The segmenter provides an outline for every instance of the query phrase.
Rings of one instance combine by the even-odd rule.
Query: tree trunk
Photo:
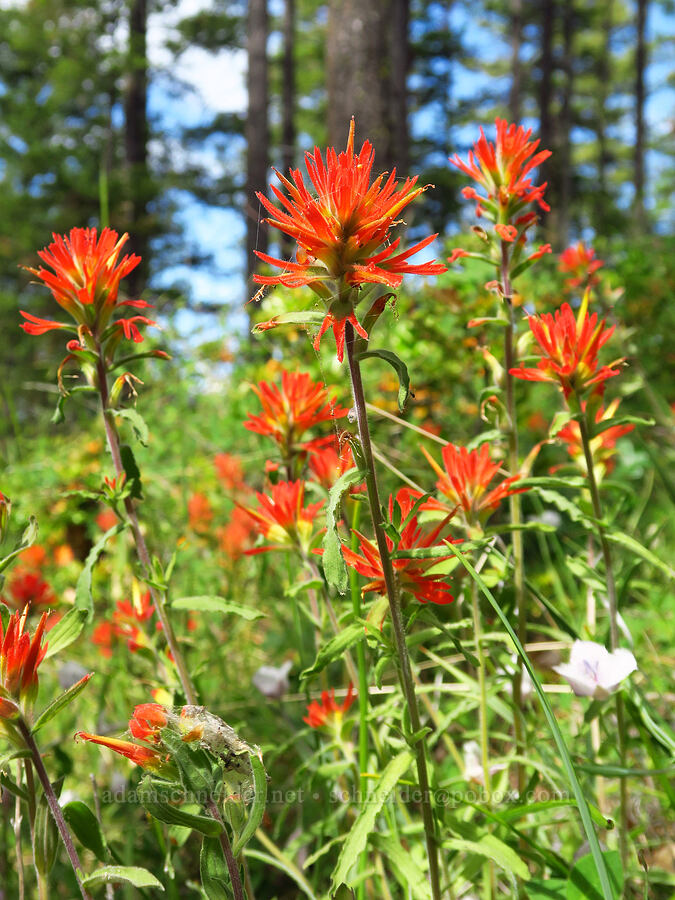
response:
[[[645,192],[645,160],[646,128],[644,115],[645,99],[645,72],[647,64],[646,23],[648,4],[647,0],[637,0],[637,8],[635,74],[635,139],[634,162],[634,194],[633,223],[636,233],[642,233],[646,227]]]
[[[410,63],[409,40],[409,19],[410,15],[409,0],[391,0],[391,40],[390,54],[391,68],[390,75],[391,101],[389,109],[392,146],[392,161],[399,174],[405,177],[408,173],[409,163],[408,96],[407,79]]]
[[[508,102],[510,119],[512,123],[519,123],[521,115],[521,93],[522,71],[520,56],[522,39],[522,0],[512,0],[510,8],[511,12],[511,83]]]
[[[137,296],[145,287],[148,271],[148,242],[150,229],[147,207],[149,198],[147,88],[148,73],[147,64],[147,0],[131,0],[129,11],[129,64],[124,101],[125,127],[124,131],[128,194],[125,213],[126,227],[130,234],[129,251],[139,254],[143,262],[126,278],[126,290],[130,296]]]
[[[539,133],[542,149],[553,149],[554,143],[552,108],[554,63],[553,54],[555,15],[555,0],[545,0],[542,4],[540,73],[539,96],[539,112],[540,122]],[[553,156],[552,163],[549,167],[549,202],[552,207],[556,201],[557,162]]]
[[[294,59],[295,45],[295,0],[285,0],[283,24],[282,96],[282,170],[285,175],[294,165],[294,159],[296,138],[295,121],[295,63]],[[294,252],[295,242],[289,237],[284,235],[281,241],[281,252],[283,258],[289,258]]]
[[[390,1],[366,2],[362,0],[329,0],[326,59],[327,67],[328,134],[330,144],[338,149],[345,147],[351,116],[355,117],[356,129],[355,146],[359,148],[364,139],[368,139],[376,149],[376,169],[380,171],[391,168],[393,156],[387,104],[390,92],[388,66],[387,38],[390,21]]]
[[[246,202],[246,254],[248,299],[256,292],[251,278],[257,268],[258,262],[254,250],[266,252],[268,244],[267,227],[261,222],[264,214],[255,192],[266,192],[269,160],[268,94],[267,38],[268,34],[267,0],[248,0],[248,41],[247,45],[248,61],[247,86],[248,92],[248,110],[246,126],[247,159]]]
[[[571,111],[573,92],[573,63],[574,7],[573,0],[568,0],[563,6],[563,53],[562,66],[564,77],[562,100],[560,114],[560,131],[558,145],[560,161],[560,189],[556,235],[556,250],[562,250],[567,246],[569,239],[570,215],[572,184],[572,146],[570,133],[572,128]]]
[[[598,174],[597,184],[598,192],[598,202],[596,207],[593,225],[596,231],[603,232],[609,213],[609,194],[607,182],[607,166],[609,162],[606,109],[610,86],[611,72],[611,43],[613,28],[613,5],[612,0],[607,0],[602,27],[605,36],[605,40],[601,48],[598,63],[597,112]]]

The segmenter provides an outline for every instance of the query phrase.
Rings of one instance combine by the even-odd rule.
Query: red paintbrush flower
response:
[[[213,461],[217,476],[226,489],[231,490],[242,487],[243,477],[243,469],[241,461],[239,457],[226,453],[219,453],[214,456]]]
[[[221,549],[231,561],[235,561],[241,557],[252,541],[253,525],[250,515],[245,509],[235,506],[231,514],[229,521],[216,532]]]
[[[162,705],[155,703],[146,703],[135,706],[133,717],[129,720],[129,729],[133,737],[151,743],[159,743],[161,729],[165,727],[168,721],[166,709]]]
[[[121,305],[145,309],[151,305],[141,300],[118,301],[119,282],[140,263],[140,257],[133,254],[120,258],[121,249],[128,239],[127,233],[120,237],[114,230],[105,227],[98,237],[96,228],[73,228],[67,236],[53,234],[53,242],[38,253],[44,265],[38,268],[24,267],[48,287],[57,302],[73,319],[77,326],[83,326],[95,340],[102,340],[117,332],[136,342],[143,341],[135,322],[153,325],[157,324],[143,316],[112,320],[112,315]],[[21,326],[28,334],[39,335],[56,328],[73,328],[67,324],[38,318],[21,310],[26,321]]]
[[[276,173],[286,193],[272,185],[272,190],[280,206],[276,206],[261,192],[257,196],[270,215],[266,222],[296,240],[298,247],[295,262],[280,260],[259,252],[258,257],[265,262],[284,270],[281,274],[270,276],[255,275],[254,280],[260,284],[280,284],[291,288],[308,285],[326,302],[328,313],[315,343],[317,350],[321,335],[330,327],[334,330],[338,348],[338,359],[342,361],[345,323],[351,321],[358,333],[367,338],[367,334],[355,318],[353,289],[368,283],[383,284],[391,288],[399,287],[405,274],[435,275],[445,271],[445,266],[432,262],[410,265],[407,259],[433,242],[437,235],[432,235],[405,251],[399,251],[400,239],[390,240],[390,229],[400,222],[400,212],[427,187],[416,186],[417,178],[408,179],[402,184],[397,183],[395,169],[386,179],[383,173],[370,184],[375,152],[367,140],[358,154],[354,153],[354,123],[352,119],[346,150],[340,154],[328,147],[325,164],[319,148],[306,155],[305,161],[313,192],[306,185],[300,170],[291,170],[289,179]]]
[[[303,721],[313,728],[328,726],[339,732],[344,715],[349,709],[356,698],[353,688],[351,681],[344,701],[340,704],[335,701],[335,690],[322,691],[321,702],[314,700],[307,706],[307,716],[303,717]]]
[[[165,767],[167,762],[167,754],[162,755],[158,751],[129,741],[101,736],[79,731],[74,737],[104,746],[125,757],[135,764],[148,771],[158,771]]]
[[[47,651],[47,644],[42,644],[48,614],[44,612],[32,636],[25,630],[27,609],[22,613],[16,612],[10,617],[5,630],[0,619],[0,685],[5,696],[30,705],[35,698],[38,688],[38,668]],[[0,709],[0,716],[11,712],[6,701]]]
[[[118,601],[113,616],[113,630],[115,634],[126,639],[128,650],[135,652],[149,645],[149,640],[147,635],[138,625],[151,619],[155,611],[150,592],[147,591],[134,597],[133,603],[127,600]],[[157,623],[157,628],[161,631],[161,623]]]
[[[509,476],[489,492],[488,488],[502,464],[491,459],[487,443],[483,443],[480,448],[469,451],[465,448],[449,444],[442,448],[443,469],[439,466],[423,446],[421,450],[438,476],[437,488],[449,502],[448,512],[453,513],[459,506],[468,525],[482,524],[496,511],[502,500],[512,494],[524,492],[527,488],[513,488],[520,476]]]
[[[393,559],[392,563],[402,590],[410,592],[422,603],[446,604],[454,599],[445,581],[446,575],[429,571],[449,556],[423,559]],[[416,515],[409,515],[419,495],[404,487],[396,494],[396,503],[400,509],[401,522],[405,523],[400,532],[400,540],[395,544],[387,535],[387,543],[390,553],[394,551],[423,549],[441,545],[440,536],[449,519],[449,515],[432,526],[420,526]],[[355,532],[360,540],[360,554],[343,545],[342,550],[346,563],[358,572],[372,580],[362,588],[362,593],[373,592],[386,595],[386,588],[381,559],[377,546],[359,532]],[[389,497],[389,518],[393,521],[394,509],[394,497]]]
[[[276,483],[271,489],[271,496],[261,493],[256,493],[259,505],[257,509],[242,507],[253,520],[259,533],[272,544],[247,550],[245,554],[250,555],[272,550],[299,549],[305,552],[309,550],[317,534],[314,529],[314,521],[318,512],[323,505],[322,501],[304,507],[304,492],[305,486],[302,480]]]
[[[340,477],[355,466],[351,446],[346,440],[340,448],[336,437],[331,437],[319,439],[307,443],[306,448],[309,452],[309,468],[316,481],[329,491]]]
[[[576,319],[570,306],[566,303],[552,315],[530,316],[528,320],[533,335],[539,346],[540,360],[536,368],[516,368],[509,370],[514,376],[525,380],[558,383],[567,399],[573,391],[582,396],[592,386],[595,393],[602,393],[606,380],[621,373],[617,367],[624,361],[620,358],[607,365],[598,367],[598,352],[612,335],[614,326],[605,329],[605,319],[599,322],[597,313],[588,316],[588,303],[589,295],[587,291]]]
[[[17,566],[8,581],[7,590],[5,600],[9,606],[16,610],[21,611],[26,607],[47,606],[55,603],[55,597],[49,584],[43,579],[39,573]]]
[[[457,154],[450,158],[451,162],[475,181],[486,191],[487,197],[480,196],[474,188],[464,188],[464,196],[477,202],[478,215],[485,214],[494,221],[505,224],[529,203],[536,202],[546,212],[551,209],[543,199],[546,183],[538,186],[532,184],[529,174],[552,154],[548,149],[537,152],[540,140],[530,141],[532,131],[498,118],[495,123],[497,132],[494,144],[486,139],[484,132],[480,129],[480,138],[469,153],[467,163],[463,162]]]
[[[187,505],[189,526],[195,531],[200,532],[207,532],[213,519],[213,510],[210,502],[208,496],[200,492],[195,492],[189,497]]]
[[[625,424],[606,427],[599,433],[591,437],[590,446],[594,469],[598,479],[611,472],[614,467],[614,458],[618,439],[634,430],[634,424]],[[571,420],[555,435],[564,443],[568,453],[581,470],[586,474],[586,464],[579,424],[576,420]],[[602,406],[597,410],[595,417],[595,424],[603,424],[612,419],[616,413],[620,400],[616,397],[605,410]],[[582,411],[586,412],[586,404],[582,402]]]
[[[568,288],[573,289],[583,286],[591,286],[599,281],[598,277],[593,274],[600,268],[604,266],[604,261],[595,258],[595,250],[591,247],[587,248],[582,240],[569,247],[560,255],[559,264],[559,270],[572,276],[565,281]]]
[[[273,437],[285,455],[289,454],[294,446],[306,431],[324,422],[336,420],[347,415],[348,410],[337,405],[335,397],[331,397],[328,389],[322,382],[314,382],[309,373],[283,371],[281,389],[277,385],[264,382],[252,386],[262,405],[262,415],[249,414],[249,418],[244,424],[247,429],[262,435]]]

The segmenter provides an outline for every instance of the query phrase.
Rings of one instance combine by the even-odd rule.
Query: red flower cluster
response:
[[[195,492],[189,497],[187,505],[189,527],[198,532],[203,532],[208,530],[213,519],[213,510],[210,502],[208,496],[200,492]]]
[[[499,470],[501,463],[491,459],[487,443],[483,443],[479,449],[470,450],[451,444],[444,446],[442,450],[443,468],[438,465],[424,447],[422,451],[438,476],[437,488],[449,502],[448,512],[452,514],[459,507],[468,525],[483,524],[498,508],[502,500],[512,494],[524,492],[527,488],[516,488],[512,486],[520,479],[518,475],[507,478],[491,490],[487,490]]]
[[[307,430],[327,421],[334,421],[347,415],[348,410],[338,406],[335,399],[323,383],[314,381],[308,373],[283,371],[281,378],[281,389],[276,385],[263,382],[253,386],[254,391],[260,400],[262,408],[262,415],[249,414],[248,420],[244,424],[248,430],[274,439],[285,457],[293,452],[298,442]]]
[[[120,237],[114,230],[105,227],[98,237],[96,228],[73,228],[68,236],[53,235],[53,243],[37,253],[48,268],[25,267],[48,287],[57,302],[74,320],[77,326],[84,326],[84,334],[99,342],[116,333],[140,343],[143,339],[135,323],[153,325],[157,324],[141,315],[112,320],[113,313],[123,306],[146,308],[151,305],[141,300],[118,301],[119,282],[140,263],[140,257],[132,254],[119,259],[121,249],[128,239],[127,233]],[[53,329],[73,328],[67,324],[38,318],[21,310],[26,321],[21,326],[28,334],[39,335]],[[76,341],[70,350],[85,350]]]
[[[299,549],[306,552],[310,549],[317,534],[314,529],[314,521],[324,501],[304,506],[304,494],[305,486],[303,480],[276,483],[271,489],[271,496],[258,492],[256,495],[259,505],[257,509],[242,507],[253,520],[258,531],[271,544],[247,550],[248,555],[274,550]]]
[[[243,470],[241,460],[236,456],[226,453],[219,453],[214,456],[213,461],[217,476],[223,485],[228,490],[234,490],[242,486],[243,478]]]
[[[396,180],[395,169],[386,179],[383,173],[370,184],[375,151],[367,140],[358,154],[354,153],[354,123],[352,119],[346,150],[339,154],[332,148],[327,148],[325,165],[319,148],[305,156],[307,171],[315,193],[308,190],[300,170],[291,170],[289,179],[276,172],[286,194],[272,185],[272,190],[281,208],[277,207],[261,192],[257,196],[270,215],[268,223],[297,241],[296,262],[285,261],[257,252],[260,259],[283,270],[281,274],[270,276],[255,275],[253,280],[262,285],[280,284],[292,288],[307,285],[326,302],[327,313],[315,342],[316,350],[325,331],[332,327],[336,340],[338,360],[343,360],[346,322],[350,322],[363,338],[369,337],[355,316],[353,292],[348,289],[367,283],[380,283],[392,288],[399,287],[405,274],[433,275],[445,271],[445,266],[432,262],[410,266],[407,259],[433,242],[437,235],[432,235],[405,251],[399,251],[400,238],[390,241],[389,231],[399,222],[400,211],[427,188],[416,186],[416,178],[407,179],[401,186]]]
[[[350,682],[347,694],[342,704],[338,704],[335,700],[335,690],[322,691],[321,702],[314,700],[307,706],[307,716],[303,717],[303,721],[313,728],[327,726],[337,731],[340,729],[344,715],[349,709],[356,698],[353,688],[353,684]]]
[[[355,466],[351,446],[346,440],[340,448],[336,437],[323,438],[306,444],[309,452],[309,468],[317,482],[329,491],[340,477]]]
[[[235,561],[243,555],[250,544],[253,530],[253,524],[250,514],[244,509],[235,505],[228,522],[217,530],[220,547],[230,560]]]
[[[480,138],[469,153],[467,163],[463,162],[457,154],[450,158],[451,162],[476,182],[486,191],[487,197],[480,196],[474,188],[464,188],[462,193],[467,198],[477,201],[477,215],[486,215],[494,221],[505,224],[528,204],[535,202],[544,210],[550,210],[543,197],[547,184],[534,185],[529,174],[552,155],[550,150],[537,151],[539,140],[531,141],[532,131],[496,118],[496,143],[488,141],[481,127]]]
[[[111,646],[115,637],[125,638],[129,651],[134,652],[149,645],[149,638],[139,626],[151,619],[155,611],[150,592],[146,591],[135,598],[133,602],[126,600],[118,601],[112,617],[112,622],[102,622],[97,625],[92,634],[92,642],[101,648],[101,653],[107,657],[111,657]],[[161,623],[157,623],[157,630],[161,630]]]
[[[598,352],[612,335],[614,326],[605,329],[605,319],[599,322],[597,313],[588,316],[588,292],[576,318],[570,306],[566,303],[553,314],[529,317],[530,328],[539,348],[540,360],[536,368],[516,368],[509,370],[514,376],[524,380],[550,382],[559,384],[566,399],[574,392],[581,396],[594,386],[593,392],[601,394],[606,380],[619,374],[618,366],[624,361],[620,358],[605,366],[598,366]]]
[[[599,281],[595,273],[599,268],[604,267],[604,261],[595,258],[595,250],[591,247],[587,248],[582,240],[575,245],[570,246],[560,255],[559,264],[559,270],[572,276],[566,280],[567,287],[571,289],[581,287],[591,286]]]
[[[447,604],[453,599],[444,574],[431,571],[440,562],[450,556],[391,560],[402,590],[410,592],[422,603]],[[449,515],[435,525],[427,527],[418,524],[418,516],[411,514],[419,495],[406,487],[397,492],[395,501],[399,509],[401,522],[400,537],[396,544],[387,536],[388,552],[425,549],[441,545],[440,537],[449,519]],[[358,572],[372,580],[362,588],[362,593],[373,592],[385,595],[386,589],[381,558],[377,546],[358,532],[354,532],[359,536],[361,553],[356,553],[343,544],[342,550],[346,563]],[[389,520],[394,521],[394,496],[389,497]]]
[[[104,746],[127,758],[132,762],[150,771],[156,771],[163,768],[167,761],[167,756],[154,749],[128,741],[96,735],[80,731],[74,737]],[[160,740],[160,730],[167,725],[167,714],[165,708],[158,704],[152,703],[147,703],[136,706],[133,717],[129,720],[129,730],[134,738],[154,744],[158,744]]]
[[[49,606],[55,602],[54,594],[49,584],[44,580],[39,572],[33,571],[21,566],[17,566],[8,580],[6,593],[2,598],[7,605],[16,610],[22,611],[26,607],[34,608],[40,606]]]
[[[5,630],[0,618],[0,718],[12,718],[19,710],[14,700],[31,704],[35,698],[38,688],[38,668],[47,651],[47,644],[42,644],[48,613],[43,614],[32,636],[25,630],[27,610],[22,613],[16,612],[10,617]]]

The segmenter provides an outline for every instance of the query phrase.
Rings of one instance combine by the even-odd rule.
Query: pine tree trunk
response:
[[[647,0],[637,0],[637,7],[635,75],[635,140],[634,163],[634,195],[633,222],[636,233],[642,233],[646,226],[645,195],[645,160],[646,128],[644,115],[645,99],[645,72],[647,64],[646,23],[648,4]]]
[[[593,224],[596,231],[601,232],[605,229],[605,225],[609,214],[609,195],[607,181],[607,167],[609,160],[606,113],[607,102],[612,74],[611,69],[611,41],[613,29],[613,5],[612,0],[607,0],[602,27],[605,37],[598,62],[597,113],[598,175],[597,181],[598,197]]]
[[[141,293],[147,280],[148,268],[148,249],[149,227],[147,206],[149,197],[147,93],[148,68],[147,63],[147,0],[131,0],[129,11],[129,63],[124,102],[125,125],[124,132],[128,195],[125,212],[126,227],[130,235],[128,250],[141,256],[143,262],[126,278],[126,292],[134,297]]]
[[[294,159],[296,138],[295,121],[295,105],[296,101],[295,90],[295,0],[285,0],[283,23],[282,95],[282,172],[287,175],[289,169],[294,166]],[[294,251],[295,244],[288,236],[284,236],[281,241],[281,250],[283,258],[290,258]]]
[[[356,126],[355,146],[359,148],[363,140],[368,139],[376,149],[376,169],[380,171],[390,168],[393,156],[387,104],[390,93],[389,79],[388,36],[390,21],[390,1],[370,2],[362,0],[330,0],[328,16],[326,57],[327,71],[328,129],[329,143],[336,148],[344,148],[351,118],[355,116]]]
[[[400,175],[407,175],[409,167],[408,91],[407,86],[407,77],[410,63],[409,40],[409,19],[410,15],[409,0],[391,0],[391,46],[390,50],[391,72],[390,76],[391,98],[389,109],[392,140],[392,161]]]
[[[539,101],[539,114],[540,122],[539,133],[542,149],[553,149],[554,145],[553,122],[552,113],[554,64],[553,53],[555,18],[555,0],[544,0],[541,7],[541,45],[540,68]],[[549,203],[553,207],[557,199],[555,186],[558,179],[558,162],[553,155],[548,169],[549,191]]]
[[[522,38],[522,0],[511,0],[511,21],[510,25],[511,35],[511,83],[508,102],[510,119],[512,123],[518,124],[521,116],[522,67],[520,58]]]
[[[572,146],[570,133],[572,126],[571,118],[574,74],[573,69],[574,0],[567,0],[563,6],[563,53],[562,66],[564,77],[562,100],[560,114],[560,131],[558,145],[560,160],[560,191],[556,235],[557,250],[562,250],[567,246],[569,238],[572,179]]]
[[[265,192],[267,185],[269,158],[268,97],[268,74],[267,55],[268,19],[266,0],[248,0],[248,40],[247,44],[248,66],[247,82],[248,94],[248,109],[246,125],[247,159],[246,202],[246,236],[247,300],[256,292],[251,278],[259,265],[254,250],[266,252],[268,243],[267,228],[261,221],[264,215],[255,192]],[[254,303],[249,308],[253,312]]]

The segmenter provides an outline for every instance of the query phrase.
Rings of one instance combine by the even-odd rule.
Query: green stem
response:
[[[487,690],[485,658],[482,635],[482,629],[478,597],[477,583],[471,578],[470,582],[471,602],[473,617],[476,652],[478,660],[479,698],[480,746],[485,789],[487,798],[487,805],[491,806],[491,781],[489,765],[489,746],[488,723]]]
[[[209,798],[206,805],[213,818],[223,825],[223,829],[220,833],[219,838],[224,857],[228,870],[233,890],[234,900],[246,900],[239,867],[234,856],[230,842],[226,832],[224,822],[214,798]]]
[[[399,676],[409,713],[412,732],[417,734],[422,727],[414,682],[405,636],[405,629],[394,571],[384,529],[373,455],[360,365],[355,352],[355,336],[353,326],[348,322],[345,328],[347,354],[355,409],[357,418],[359,435],[365,468],[365,477],[372,521],[382,566],[398,659]],[[427,767],[425,741],[417,738],[414,748],[421,799],[422,814],[429,864],[429,875],[433,900],[440,900],[441,896],[437,840],[431,800]]]
[[[25,721],[20,716],[15,722],[26,747],[30,751],[32,762],[41,784],[49,807],[72,866],[77,884],[83,900],[92,900],[81,881],[82,867],[75,847],[56,796],[43,763],[39,749]]]
[[[508,318],[505,334],[504,354],[509,474],[514,476],[519,470],[519,456],[515,393],[515,377],[509,373],[516,363],[514,349],[515,319],[509,270],[508,242],[502,241],[502,262],[500,272]],[[517,611],[517,633],[521,644],[525,645],[527,637],[527,613],[525,597],[523,538],[518,526],[522,523],[520,494],[510,494],[509,499],[510,517],[514,530],[512,534],[512,543],[514,563],[514,587]],[[513,680],[514,728],[517,754],[522,757],[526,752],[523,730],[523,706],[522,689],[523,665],[519,658]],[[516,765],[517,780],[519,793],[523,794],[525,787],[525,769],[519,761]]]
[[[595,472],[588,425],[587,413],[583,411],[579,418],[580,435],[586,464],[588,484],[595,518],[598,520],[597,531],[604,561],[609,613],[610,637],[610,651],[615,651],[618,646],[618,606],[611,551],[602,522],[603,514],[599,490]],[[628,797],[627,792],[627,779],[620,778],[620,816],[621,824],[619,839],[622,864],[626,866],[628,851],[627,837],[628,833],[627,814]],[[626,768],[626,723],[622,693],[616,695],[616,706],[618,741],[618,750],[621,767]],[[581,398],[577,397],[578,403],[581,409]]]
[[[126,497],[124,501],[125,511],[131,527],[139,558],[162,630],[173,658],[187,703],[191,705],[198,705],[197,695],[167,611],[165,594],[151,584],[152,568],[150,556],[140,525],[132,497]],[[122,462],[119,437],[114,420],[114,411],[109,408],[109,400],[107,374],[102,349],[98,346],[98,386],[107,441],[117,478],[124,474],[124,467]]]
[[[365,636],[356,646],[359,692],[358,696],[359,706],[359,795],[361,803],[365,802],[368,792],[368,780],[365,775],[368,765],[368,686],[366,664],[366,645]],[[349,568],[349,581],[353,612],[357,617],[361,617],[361,604],[362,600],[359,585],[358,574],[354,568]],[[358,548],[358,538],[355,532],[359,527],[361,504],[356,502],[352,520],[351,549],[356,552]],[[367,854],[364,850],[359,859],[358,872],[361,873],[365,871],[368,861]],[[366,894],[366,885],[362,880],[359,885],[357,894],[358,900],[365,900]]]

